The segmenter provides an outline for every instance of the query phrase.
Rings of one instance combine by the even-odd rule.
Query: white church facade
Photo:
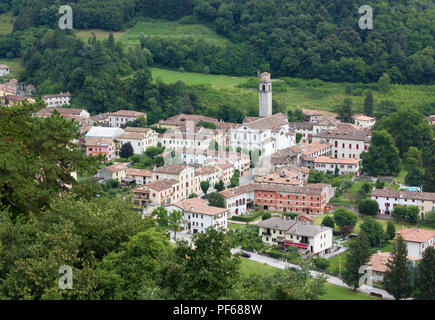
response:
[[[292,146],[296,144],[296,139],[295,132],[289,129],[288,117],[282,113],[272,114],[272,86],[269,72],[260,74],[259,100],[259,118],[250,118],[242,124],[231,131],[230,144],[234,150],[239,147],[243,149],[255,152],[259,150],[261,156],[268,156],[275,152]]]

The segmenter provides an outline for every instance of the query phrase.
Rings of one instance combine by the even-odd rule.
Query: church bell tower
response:
[[[259,117],[267,117],[271,115],[272,115],[272,85],[270,77],[270,74],[266,72],[260,74],[259,98]]]

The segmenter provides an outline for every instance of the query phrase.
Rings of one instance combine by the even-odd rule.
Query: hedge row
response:
[[[250,222],[256,219],[262,215],[264,213],[260,211],[259,211],[254,214],[250,215],[246,215],[234,216],[231,218],[231,220],[238,221],[246,222]]]

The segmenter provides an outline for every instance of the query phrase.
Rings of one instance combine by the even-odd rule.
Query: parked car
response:
[[[248,258],[252,257],[250,256],[252,255],[246,252],[243,252],[242,255],[242,257]]]

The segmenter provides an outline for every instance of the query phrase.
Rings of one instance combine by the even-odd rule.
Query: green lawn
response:
[[[15,18],[12,14],[12,12],[6,12],[8,13],[4,13],[0,14],[0,34],[7,34],[13,31],[13,25]]]
[[[359,292],[355,292],[349,289],[328,283],[326,285],[326,291],[327,291],[325,295],[321,296],[320,300],[380,300],[367,294]]]
[[[277,271],[278,269],[274,267],[264,264],[257,262],[247,258],[241,257],[241,264],[240,266],[242,275],[243,274],[249,274],[256,273],[267,274],[271,274]]]
[[[326,294],[320,297],[321,300],[376,300],[376,298],[370,296],[370,295],[358,292],[355,292],[346,288],[327,283],[326,286]],[[271,274],[279,269],[274,267],[256,262],[246,258],[241,257],[241,272],[244,274],[260,273],[265,274]]]
[[[190,37],[197,40],[201,39],[219,46],[225,45],[228,41],[227,39],[219,35],[209,28],[200,24],[183,24],[177,21],[153,20],[138,23],[121,37],[121,40],[128,46],[132,46],[139,43],[138,36],[142,33],[147,36],[155,36],[178,39],[183,38]]]
[[[181,72],[167,69],[157,68],[151,68],[153,79],[160,78],[163,82],[168,83],[174,83],[177,81],[181,80],[188,85],[209,84],[214,88],[218,89],[227,88],[234,88],[238,85],[246,80],[246,78],[240,77],[234,77],[222,75],[214,75],[197,73],[187,72]],[[246,91],[242,89],[238,90]]]
[[[407,171],[403,169],[398,173],[398,174],[395,179],[396,182],[400,184],[405,184],[405,176],[407,175]]]
[[[243,229],[246,228],[246,224],[242,224],[232,223],[229,222],[228,224],[228,228],[231,230]]]

